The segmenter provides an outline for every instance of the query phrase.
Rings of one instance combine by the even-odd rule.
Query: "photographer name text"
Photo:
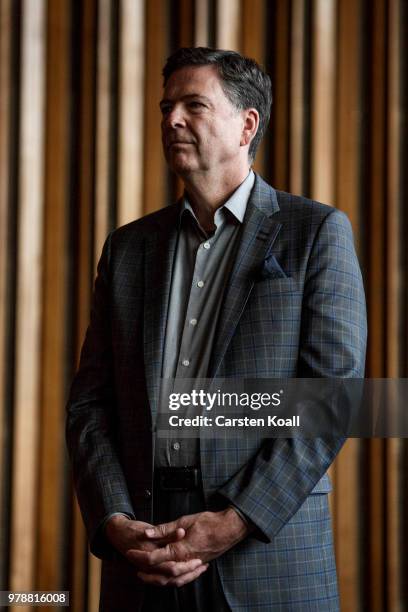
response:
[[[214,417],[199,415],[190,418],[186,417],[181,417],[177,415],[171,415],[168,420],[170,427],[214,427],[212,426],[229,428],[240,427],[300,427],[300,415],[294,415],[289,418],[280,418],[276,415],[270,415],[266,418],[262,417],[257,418],[244,416],[245,417],[227,417],[224,415],[218,415]]]

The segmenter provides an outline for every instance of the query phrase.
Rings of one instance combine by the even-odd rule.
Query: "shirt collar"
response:
[[[251,168],[248,175],[248,176],[233,193],[229,199],[219,208],[217,210],[215,214],[215,221],[218,226],[217,217],[219,218],[222,213],[222,209],[227,209],[241,224],[243,221],[250,194],[252,190],[255,180],[255,175]],[[180,218],[187,209],[194,217],[197,220],[191,205],[188,200],[186,194],[184,194],[181,207]]]

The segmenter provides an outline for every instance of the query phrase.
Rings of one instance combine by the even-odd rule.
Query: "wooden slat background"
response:
[[[88,553],[83,525],[72,489],[64,441],[64,405],[88,320],[92,282],[104,237],[111,229],[165,205],[180,193],[181,183],[169,174],[161,152],[159,100],[162,86],[161,69],[166,56],[180,45],[216,45],[241,51],[260,61],[272,76],[274,101],[269,128],[254,167],[276,187],[322,200],[345,210],[352,223],[366,287],[369,324],[368,377],[408,377],[408,257],[407,253],[408,87],[408,1],[402,0],[148,0],[0,0],[0,589],[63,589],[71,591],[71,608],[77,612],[94,612],[98,607],[100,563]],[[330,471],[335,487],[331,500],[342,605],[342,611],[401,612],[408,609],[408,449],[406,440],[349,440]]]
[[[39,523],[38,502],[39,489],[41,396],[42,364],[41,330],[44,319],[44,306],[42,291],[45,262],[44,237],[44,171],[46,122],[45,103],[46,61],[46,4],[44,0],[34,3],[26,0],[21,3],[21,52],[20,135],[18,146],[18,172],[17,255],[16,276],[17,290],[15,308],[15,368],[11,467],[12,473],[10,533],[10,590],[32,589],[35,583],[37,540]]]

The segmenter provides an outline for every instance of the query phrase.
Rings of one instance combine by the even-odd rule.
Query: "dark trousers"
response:
[[[165,612],[230,612],[230,608],[227,603],[225,598],[215,562],[210,562],[208,569],[195,580],[181,587],[154,587],[149,585],[146,590],[146,595],[143,607],[143,612],[155,612],[159,610]],[[205,511],[205,504],[202,486],[190,491],[165,491],[161,488],[159,479],[155,477],[153,502],[154,506],[154,523],[157,524],[177,519],[181,516]]]

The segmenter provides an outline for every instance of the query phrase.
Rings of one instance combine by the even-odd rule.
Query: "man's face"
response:
[[[188,67],[175,71],[170,77],[164,90],[163,98],[160,104],[162,115],[162,140],[165,157],[171,169],[181,176],[188,176],[195,172],[208,172],[215,169],[220,173],[233,166],[242,153],[241,139],[244,122],[242,113],[235,108],[224,94],[216,67],[212,66]]]

